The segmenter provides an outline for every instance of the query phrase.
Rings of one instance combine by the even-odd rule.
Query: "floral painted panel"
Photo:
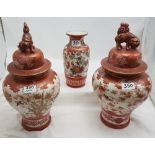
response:
[[[98,96],[101,102],[102,108],[107,111],[110,111],[118,115],[122,115],[130,113],[148,97],[148,95],[151,89],[151,80],[145,73],[141,78],[134,80],[119,79],[115,78],[116,80],[109,79],[101,68],[94,73],[93,78],[93,88],[95,92]],[[127,86],[130,86],[128,89]],[[145,82],[144,80],[145,78]],[[134,84],[134,88],[133,86]]]
[[[68,76],[73,77],[77,76],[82,77],[86,77],[87,75],[88,68],[89,64],[89,51],[86,52],[80,51],[67,52],[66,48],[64,51],[64,58],[65,74]]]
[[[25,86],[19,90],[20,91],[15,92],[11,89],[10,85],[7,85],[3,86],[4,95],[12,107],[17,110],[23,115],[27,118],[40,117],[43,115],[45,115],[49,112],[52,105],[59,92],[60,86],[59,79],[57,75],[55,75],[55,79],[51,83],[47,84],[44,88],[37,85],[35,85],[35,90],[31,91],[30,93],[25,92]],[[34,87],[32,88],[34,89]]]

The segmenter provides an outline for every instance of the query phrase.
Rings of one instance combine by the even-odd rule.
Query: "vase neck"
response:
[[[69,39],[69,44],[72,46],[84,46],[85,44],[84,40],[84,36],[70,36]]]

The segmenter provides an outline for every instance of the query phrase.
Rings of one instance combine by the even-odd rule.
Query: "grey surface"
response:
[[[5,72],[5,67],[6,53],[6,49],[7,51],[5,41],[4,39],[2,27],[1,22],[0,20],[0,81],[3,76],[4,76]],[[1,21],[1,17],[0,19]]]
[[[148,65],[148,69],[147,71],[151,77],[152,81],[152,86],[151,97],[155,105],[155,70],[154,72],[155,68],[155,18],[149,18],[146,23],[144,28],[143,37],[143,48],[142,46],[143,53],[143,57],[145,61],[146,61]]]

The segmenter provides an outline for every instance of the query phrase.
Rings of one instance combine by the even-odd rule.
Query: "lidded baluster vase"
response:
[[[51,62],[47,59],[45,59],[42,51],[34,46],[31,35],[29,32],[29,28],[25,22],[24,24],[22,41],[19,44],[18,49],[14,52],[13,57],[13,61],[9,64],[7,68],[9,73],[6,77],[3,83],[3,91],[6,99],[13,108],[19,112],[22,116],[22,125],[26,130],[31,131],[37,131],[42,130],[50,124],[51,120],[50,110],[53,103],[56,98],[59,94],[60,86],[59,78],[57,74],[51,67]]]
[[[125,23],[121,23],[121,24],[118,30],[117,35],[115,38],[116,43],[116,47],[112,48],[109,53],[108,57],[102,59],[101,63],[101,67],[98,68],[93,75],[92,82],[93,90],[97,95],[100,101],[102,108],[101,112],[100,117],[104,124],[112,128],[120,129],[125,127],[129,124],[130,120],[130,116],[133,110],[143,103],[147,98],[151,89],[151,80],[148,74],[145,72],[147,68],[147,64],[142,60],[142,55],[141,50],[137,49],[140,44],[140,40],[134,34],[129,31],[129,24]]]

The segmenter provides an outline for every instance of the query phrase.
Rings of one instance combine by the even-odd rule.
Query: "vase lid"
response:
[[[139,74],[143,72],[147,69],[147,65],[142,60],[142,54],[140,50],[138,49],[137,49],[140,44],[140,42],[139,38],[129,31],[129,24],[125,23],[121,23],[119,28],[117,32],[117,36],[115,38],[116,43],[116,47],[112,48],[109,53],[108,57],[102,59],[101,64],[104,69],[113,73],[125,75],[134,75]],[[122,43],[126,43],[125,44],[123,47]]]
[[[29,32],[29,28],[27,24],[25,23],[24,22],[23,31],[22,41],[19,43],[18,48],[14,53],[13,56],[13,62],[10,63],[7,68],[10,73],[14,75],[21,76],[30,76],[40,74],[44,72],[45,72],[50,69],[51,65],[50,61],[49,61],[46,59],[44,59],[44,56],[42,51],[34,46],[33,43],[32,37],[30,33]]]

